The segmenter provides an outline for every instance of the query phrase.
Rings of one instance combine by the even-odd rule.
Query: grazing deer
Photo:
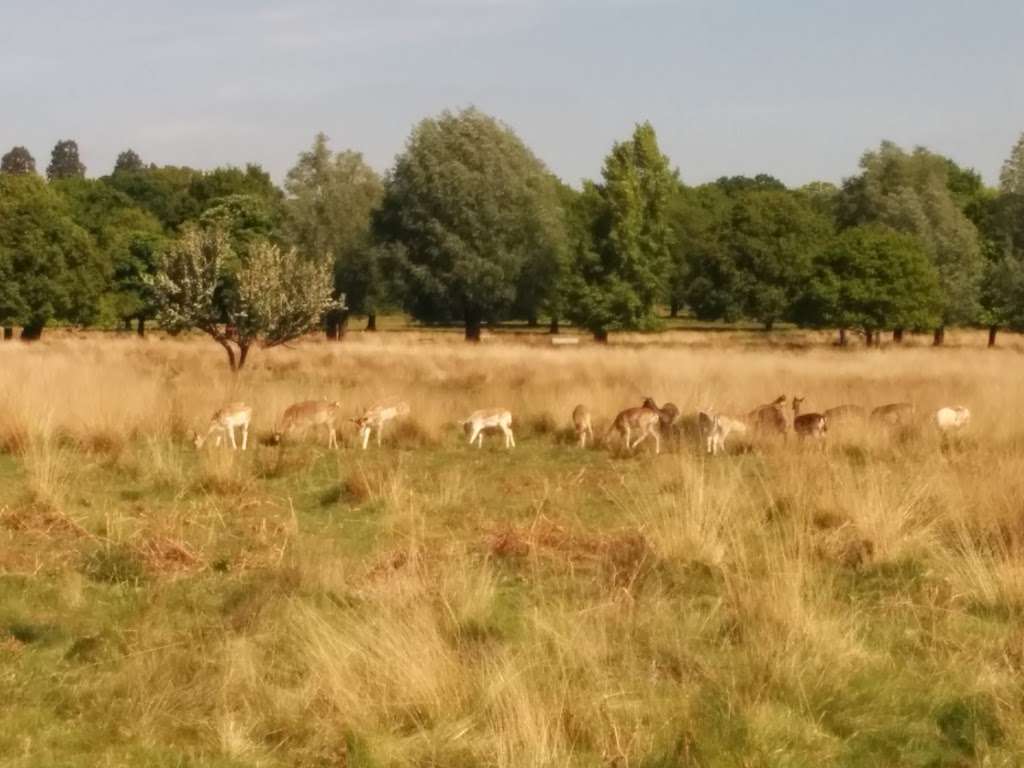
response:
[[[800,413],[801,406],[806,398],[794,396],[792,402],[794,432],[801,438],[823,439],[827,432],[827,419],[822,413]]]
[[[220,447],[223,435],[226,433],[232,449],[237,449],[234,429],[240,427],[242,431],[242,451],[246,450],[248,433],[253,408],[240,402],[236,402],[228,405],[216,411],[211,418],[208,429],[205,436],[193,431],[193,443],[197,449],[201,449],[212,433],[216,433],[215,446]]]
[[[512,422],[512,413],[506,409],[488,409],[474,411],[467,419],[462,422],[465,431],[470,434],[469,441],[470,446],[477,441],[478,448],[482,448],[483,432],[488,429],[499,429],[503,432],[505,440],[505,449],[515,448],[515,442],[513,432],[511,428]]]
[[[787,399],[785,395],[781,395],[771,403],[759,406],[747,414],[747,419],[754,427],[755,431],[762,433],[786,435],[787,431],[787,421],[783,409]]]
[[[830,424],[842,421],[864,420],[867,415],[866,410],[861,406],[850,404],[844,404],[824,410],[823,415]]]
[[[593,434],[591,414],[588,408],[581,404],[575,407],[572,414],[573,425],[578,439],[579,448],[585,448],[588,436],[593,441]]]
[[[710,427],[707,434],[706,441],[707,453],[714,455],[725,450],[727,437],[732,433],[742,434],[748,432],[748,424],[743,420],[719,414],[709,414],[702,412],[701,415],[710,419]]]
[[[870,414],[872,421],[883,424],[893,426],[904,424],[910,421],[914,414],[915,409],[913,404],[906,402],[899,402],[876,407]]]
[[[661,425],[663,429],[668,429],[672,427],[679,418],[680,412],[678,408],[674,403],[668,402],[659,408],[651,397],[646,397],[643,402],[643,407],[650,409],[658,413]]]
[[[634,450],[641,442],[649,437],[653,437],[655,444],[655,454],[660,453],[660,440],[658,429],[661,422],[661,416],[660,412],[644,407],[630,408],[620,412],[615,418],[605,435],[606,442],[613,432],[618,432],[622,437],[628,450]],[[635,441],[630,440],[634,432],[639,435]]]
[[[941,432],[945,433],[953,431],[958,431],[969,425],[971,418],[971,414],[968,408],[961,406],[942,407],[934,414],[934,419],[936,426]]]
[[[375,428],[377,436],[377,446],[381,447],[382,429],[386,423],[396,418],[406,416],[410,411],[408,404],[404,401],[388,405],[376,405],[366,410],[360,417],[351,420],[357,425],[362,444],[362,449],[366,450],[371,433]]]
[[[306,401],[293,404],[285,410],[272,440],[276,444],[281,443],[285,437],[295,430],[304,431],[313,427],[322,425],[326,428],[328,439],[328,448],[338,448],[336,425],[336,420],[342,403],[323,400],[320,401]]]

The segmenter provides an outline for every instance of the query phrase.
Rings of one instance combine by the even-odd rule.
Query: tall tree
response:
[[[78,178],[54,181],[50,187],[61,196],[73,221],[91,234],[96,247],[97,257],[109,279],[102,302],[101,320],[109,322],[117,321],[128,325],[135,320],[139,335],[144,334],[146,321],[154,316],[154,310],[149,289],[143,281],[143,275],[152,274],[155,267],[155,255],[163,239],[163,229],[159,221],[128,197],[104,181]]]
[[[237,259],[226,236],[218,230],[189,227],[165,252],[159,269],[151,282],[159,309],[158,319],[162,326],[173,332],[195,329],[203,331],[224,348],[232,372],[243,368],[253,345],[271,347],[286,343],[307,333],[319,323],[323,313],[333,306],[330,266],[325,260],[316,261],[300,257],[295,249],[285,251],[266,241],[253,241],[244,259]],[[242,263],[234,276],[238,290],[224,291],[223,286],[229,264]]]
[[[958,204],[950,185],[950,164],[947,159],[919,147],[909,154],[891,142],[883,142],[877,151],[866,152],[861,161],[862,174],[845,181],[837,210],[841,227],[875,222],[918,236],[924,244],[939,276],[943,299],[935,336],[936,345],[943,342],[945,325],[977,322],[980,317],[979,294],[984,265],[977,229]]]
[[[15,146],[0,158],[0,172],[13,175],[36,174],[36,169],[35,160],[29,151],[23,146]]]
[[[1019,194],[1024,194],[1024,133],[1023,131],[1018,140],[1012,149],[1010,154],[1002,166],[1000,176],[1000,191],[1004,193]]]
[[[474,108],[457,113],[445,112],[438,117],[423,120],[414,129],[386,184],[385,196],[374,226],[377,237],[402,257],[406,309],[417,319],[426,322],[463,321],[466,340],[479,341],[482,322],[501,320],[511,311],[524,267],[556,258],[565,238],[556,184],[545,167],[510,129]]]
[[[77,143],[73,140],[62,140],[57,142],[52,151],[50,163],[47,168],[47,177],[50,181],[61,179],[80,177],[84,177],[86,169],[79,157],[79,151]]]
[[[810,274],[801,295],[794,304],[793,315],[800,324],[821,327],[862,329],[869,343],[879,329],[890,327],[925,327],[934,322],[942,303],[938,276],[924,245],[916,236],[900,233],[881,225],[851,227],[840,234],[814,258]]]
[[[0,178],[0,248],[7,272],[12,278],[14,286],[8,287],[6,303],[16,305],[17,313],[8,312],[3,322],[22,325],[22,338],[30,340],[39,338],[46,324],[53,320],[82,325],[92,323],[97,316],[100,296],[107,278],[89,233],[75,224],[60,196],[35,175],[17,176],[2,174]]]
[[[301,153],[296,164],[288,173],[285,181],[287,224],[291,238],[306,255],[327,256],[333,261],[336,296],[345,295],[347,310],[328,316],[327,331],[329,339],[343,337],[348,311],[367,314],[368,324],[374,328],[377,311],[387,304],[386,276],[382,273],[380,260],[386,253],[372,247],[370,231],[372,213],[380,205],[384,192],[383,182],[357,151],[331,152],[326,134],[318,133],[309,150]]]
[[[609,330],[650,328],[655,322],[655,303],[665,297],[666,278],[671,264],[674,235],[670,219],[671,201],[679,183],[677,175],[670,167],[668,158],[660,151],[654,129],[649,123],[638,124],[629,140],[616,143],[605,161],[600,185],[586,184],[579,213],[590,219],[591,237],[576,250],[570,286],[569,318],[593,332],[596,340],[605,342]]]
[[[144,165],[139,155],[133,149],[129,148],[121,152],[117,157],[113,171],[114,174],[127,172],[131,172],[143,170]]]

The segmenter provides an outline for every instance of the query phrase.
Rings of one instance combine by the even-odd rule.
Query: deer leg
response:
[[[506,448],[514,448],[515,446],[514,436],[511,428],[507,426],[502,427],[506,440]]]
[[[327,424],[328,434],[328,449],[337,449],[338,445],[337,441],[336,430],[333,425]]]
[[[245,451],[247,447],[247,445],[249,426],[247,422],[242,428],[242,450]]]
[[[655,451],[656,455],[660,454],[660,438],[659,434],[655,431],[651,431],[650,435],[654,437],[655,443]]]
[[[215,442],[215,447],[218,448],[221,446],[222,438],[222,432],[218,431],[216,435]]]
[[[235,440],[234,427],[232,426],[225,430],[227,433],[232,450],[237,450],[237,445]]]
[[[371,428],[368,426],[363,426],[360,431],[362,440],[362,449],[365,451],[367,448],[370,435]]]
[[[383,422],[377,425],[377,446],[381,448],[382,440],[382,436]]]

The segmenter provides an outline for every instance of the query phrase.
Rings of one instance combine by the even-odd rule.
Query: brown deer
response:
[[[621,436],[627,449],[634,450],[641,442],[649,437],[653,437],[655,444],[655,454],[660,453],[660,440],[658,429],[661,422],[661,416],[660,412],[644,407],[624,409],[616,416],[605,435],[606,442],[614,431]],[[634,433],[638,435],[637,440],[631,440]]]
[[[785,395],[781,395],[771,403],[759,406],[747,414],[746,420],[752,425],[755,431],[766,434],[776,434],[785,436],[787,432],[787,422],[783,409],[787,399]]]
[[[898,402],[880,406],[873,409],[870,415],[872,421],[889,426],[897,426],[907,424],[913,419],[915,408],[913,404],[908,402]]]
[[[863,407],[851,404],[843,404],[825,410],[823,413],[828,423],[832,424],[843,421],[853,421],[866,419],[867,413]]]
[[[827,432],[827,419],[823,414],[815,412],[801,414],[800,410],[805,398],[794,396],[792,402],[794,432],[801,438],[823,439]]]
[[[285,437],[295,430],[304,431],[317,426],[324,426],[327,432],[328,442],[328,448],[337,448],[336,420],[341,406],[340,402],[323,401],[305,401],[291,405],[284,412],[273,437],[273,443],[280,444]]]

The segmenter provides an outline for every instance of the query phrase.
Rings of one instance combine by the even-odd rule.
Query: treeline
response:
[[[472,341],[486,325],[516,318],[532,324],[570,322],[604,340],[612,331],[657,329],[661,308],[707,320],[756,321],[768,329],[783,321],[811,327],[861,332],[870,345],[887,329],[898,342],[905,330],[931,330],[940,345],[946,326],[987,327],[993,345],[999,328],[1024,329],[1024,134],[1005,161],[998,190],[986,187],[977,172],[921,147],[908,151],[886,141],[863,155],[858,171],[838,186],[822,181],[791,190],[771,176],[731,177],[698,186],[687,185],[660,149],[653,128],[645,123],[609,150],[599,179],[574,188],[558,180],[509,128],[475,109],[425,119],[414,128],[403,151],[383,178],[355,151],[332,151],[323,133],[299,156],[280,189],[258,165],[203,170],[147,164],[132,150],[122,152],[109,175],[88,180],[74,140],[57,143],[43,179],[25,147],[14,147],[0,161],[0,322],[8,339],[16,326],[27,341],[39,337],[47,323],[132,327],[142,334],[149,320],[174,316],[175,331],[189,324],[167,307],[167,256],[219,243],[204,322],[224,324],[206,332],[227,337],[234,332],[239,284],[287,286],[288,276],[243,278],[249,260],[308,277],[300,261],[331,264],[334,297],[298,297],[294,302],[328,308],[322,321],[330,337],[342,338],[350,314],[365,315],[372,330],[378,313],[401,309],[423,324],[461,324]]]

